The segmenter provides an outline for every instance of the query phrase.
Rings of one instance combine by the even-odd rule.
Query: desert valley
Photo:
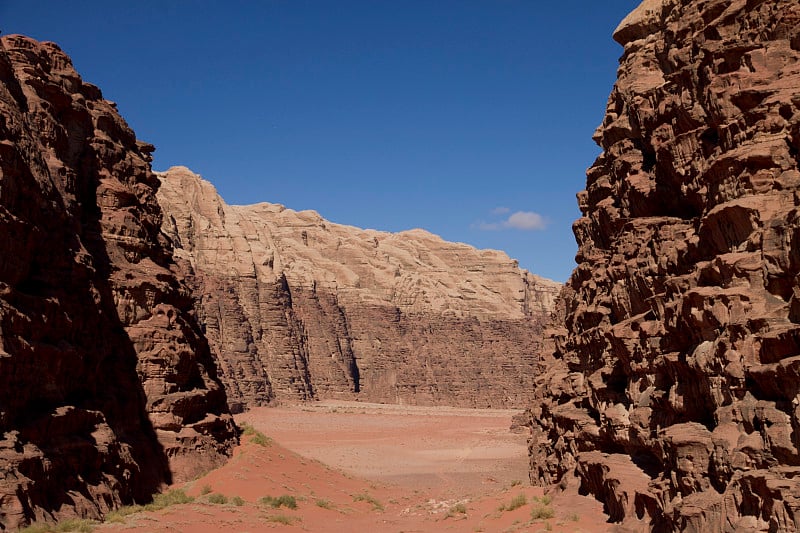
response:
[[[230,206],[190,164],[153,171],[153,147],[136,135],[101,89],[83,80],[59,45],[16,34],[0,36],[0,531],[376,531],[584,531],[792,532],[800,530],[800,7],[796,0],[644,0],[612,33],[623,51],[604,117],[593,138],[601,150],[577,196],[581,216],[572,226],[578,246],[574,270],[565,285],[528,272],[505,253],[452,242],[420,229],[392,233],[346,226],[272,202]]]

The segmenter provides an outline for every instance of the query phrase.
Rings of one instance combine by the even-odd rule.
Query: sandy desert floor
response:
[[[231,462],[199,479],[176,487],[196,499],[190,503],[173,505],[159,511],[138,512],[98,527],[95,531],[221,532],[292,531],[327,532],[522,532],[551,531],[574,532],[608,531],[601,505],[592,499],[564,493],[545,494],[541,488],[531,487],[527,480],[527,438],[509,430],[514,411],[415,407],[328,401],[287,407],[254,409],[236,417],[239,424],[247,424],[269,437],[267,442],[245,435]],[[297,508],[275,507],[261,500],[266,497],[276,499],[293,497]]]

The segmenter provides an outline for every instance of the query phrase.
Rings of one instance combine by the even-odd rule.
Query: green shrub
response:
[[[147,511],[154,511],[163,509],[174,505],[194,502],[194,498],[187,495],[183,489],[174,489],[167,492],[155,495],[152,503],[146,505],[142,508]]]
[[[364,493],[353,495],[354,502],[364,501],[369,503],[373,505],[373,510],[383,511],[384,507],[381,502],[365,492]]]
[[[140,511],[144,510],[143,506],[135,505],[130,506],[125,506],[121,507],[116,510],[110,512],[105,515],[104,521],[110,523],[120,523],[124,522],[124,518],[130,515]]]
[[[457,503],[448,510],[447,517],[452,517],[456,516],[460,514],[466,515],[467,511],[466,505],[463,503]]]
[[[294,496],[284,494],[276,498],[271,496],[267,496],[263,497],[259,500],[261,504],[268,505],[276,509],[282,506],[291,509],[297,509],[297,502]]]
[[[209,503],[216,504],[225,504],[228,502],[228,498],[225,495],[217,493],[216,493],[208,495],[208,499]]]
[[[200,492],[202,496],[203,495],[206,495],[212,492],[211,486],[207,484],[202,487]]]
[[[512,511],[517,509],[527,504],[527,497],[523,494],[519,494],[511,500],[508,504],[504,505],[499,508],[500,511]]]
[[[326,509],[332,509],[333,507],[332,503],[328,500],[324,499],[318,499],[314,502],[318,507]]]
[[[273,522],[282,524],[287,525],[291,525],[295,522],[301,520],[300,517],[289,516],[281,514],[267,516],[266,520],[269,522]]]
[[[20,529],[19,532],[24,533],[66,533],[70,532],[83,533],[91,533],[96,525],[95,521],[84,519],[68,519],[54,523],[36,523],[24,528]]]
[[[152,502],[145,505],[138,505],[124,506],[114,511],[108,513],[105,517],[105,522],[116,523],[123,522],[125,517],[138,512],[145,511],[156,511],[178,504],[192,503],[195,499],[189,496],[181,489],[174,489],[164,493],[155,495]]]
[[[246,436],[250,437],[251,442],[261,446],[268,447],[273,444],[273,440],[254,428],[252,425],[246,424],[242,424],[242,434]]]
[[[231,500],[232,503],[236,506],[242,506],[245,504],[245,500],[239,496],[234,496]]]
[[[553,508],[546,504],[539,503],[532,506],[531,515],[532,520],[541,520],[553,518],[555,514]]]

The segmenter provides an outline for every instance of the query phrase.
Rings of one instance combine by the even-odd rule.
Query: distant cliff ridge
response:
[[[268,202],[247,206],[227,206],[211,185],[187,169],[178,166],[162,174],[158,198],[165,213],[163,230],[173,241],[176,262],[182,264],[198,298],[197,313],[219,364],[231,404],[260,405],[276,400],[344,397],[394,403],[459,405],[480,407],[521,406],[529,401],[534,379],[539,372],[538,357],[543,322],[547,319],[560,285],[522,270],[503,253],[445,241],[421,229],[394,234],[333,224],[311,211],[296,212]]]
[[[627,531],[799,531],[800,525],[800,212],[800,3],[795,0],[647,0],[621,23],[613,37],[625,47],[617,80],[595,138],[604,151],[587,173],[586,190],[578,195],[582,216],[573,226],[579,246],[578,265],[568,282],[551,366],[530,409],[532,481],[576,486],[602,501],[614,522],[624,522]]]

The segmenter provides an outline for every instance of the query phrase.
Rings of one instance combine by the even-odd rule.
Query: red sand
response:
[[[533,497],[543,497],[543,489],[529,486],[527,479],[527,448],[525,437],[508,431],[514,411],[406,407],[348,402],[324,402],[291,407],[254,409],[237,417],[237,422],[250,424],[274,440],[270,446],[259,446],[246,437],[229,463],[195,481],[181,485],[196,501],[155,512],[143,512],[127,517],[124,523],[99,526],[97,531],[241,532],[268,531],[352,532],[505,531],[540,531],[589,532],[609,530],[600,504],[592,499],[552,493],[552,519],[532,521]],[[297,509],[273,508],[258,502],[263,496],[291,495],[297,499]],[[512,511],[499,510],[521,494],[527,503]],[[224,494],[230,503],[213,505],[208,498],[214,494]],[[245,500],[239,507],[229,501],[235,496]]]

